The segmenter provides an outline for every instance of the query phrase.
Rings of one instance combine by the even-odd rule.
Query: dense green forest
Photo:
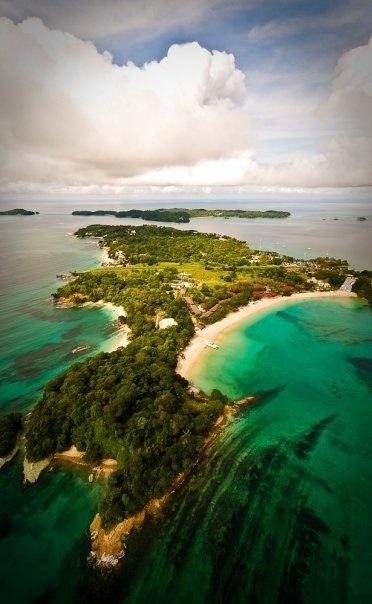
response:
[[[190,469],[215,419],[222,413],[224,397],[216,391],[209,397],[201,395],[195,397],[188,393],[188,383],[175,373],[179,342],[174,329],[151,332],[138,337],[125,348],[109,354],[102,353],[82,363],[76,364],[63,375],[50,382],[46,387],[43,396],[30,415],[26,426],[27,457],[31,460],[38,460],[74,445],[85,452],[87,461],[98,461],[103,458],[114,457],[118,462],[118,469],[110,478],[100,509],[104,526],[111,526],[138,511],[152,498],[163,495],[170,486],[177,475]]]
[[[357,295],[367,300],[372,305],[372,271],[362,271],[359,275],[356,282],[353,287],[353,291],[357,293]]]
[[[149,210],[132,209],[125,211],[103,210],[90,211],[84,210],[72,211],[72,215],[89,216],[98,215],[96,216],[111,215],[120,218],[140,218],[147,221],[156,221],[182,223],[190,223],[190,218],[203,217],[215,217],[230,218],[234,217],[251,219],[256,218],[285,218],[290,216],[290,212],[273,210],[260,211],[248,210],[226,210],[212,209],[208,210],[204,209],[195,209],[173,208],[168,209],[160,208],[161,209]]]
[[[4,211],[0,211],[0,215],[19,215],[26,216],[38,214],[39,212],[32,211],[19,208],[15,208],[17,209],[6,210]]]
[[[0,416],[0,457],[4,457],[10,454],[16,445],[17,439],[22,427],[22,415],[19,413],[11,413],[4,416]]]
[[[91,225],[77,230],[76,237],[97,237],[101,239],[101,244],[107,247],[111,258],[120,258],[120,263],[124,265],[146,264],[150,266],[162,262],[200,262],[205,266],[216,265],[230,267],[246,265],[255,253],[246,243],[231,237],[203,233],[193,230],[180,230],[170,227],[162,227],[147,225],[136,227],[125,225],[112,226],[102,225]]]

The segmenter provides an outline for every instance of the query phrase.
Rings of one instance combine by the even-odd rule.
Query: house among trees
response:
[[[165,329],[177,325],[177,323],[174,318],[168,317],[170,318],[164,318],[159,321],[158,325],[159,329]]]

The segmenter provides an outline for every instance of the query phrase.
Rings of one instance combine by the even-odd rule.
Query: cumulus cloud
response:
[[[319,118],[334,128],[334,134],[320,152],[297,157],[290,163],[266,169],[265,179],[280,184],[287,184],[315,186],[359,186],[372,185],[372,36],[368,43],[348,51],[342,55],[337,64],[329,95],[321,105],[318,112]]]
[[[370,117],[372,114],[372,36],[366,45],[359,46],[344,53],[337,63],[336,73],[331,85],[331,91],[329,96],[326,100],[321,109],[325,115],[331,116],[335,116],[339,115],[344,121],[346,117],[352,118],[353,125],[358,123],[362,126],[364,131],[366,126],[372,134],[372,121]]]
[[[291,152],[292,157],[284,162],[273,159],[270,163],[261,162],[251,155],[240,175],[240,182],[267,186],[290,187],[347,187],[372,185],[372,37],[368,43],[345,52],[340,58],[336,66],[334,76],[330,84],[328,93],[318,108],[309,113],[308,107],[302,117],[304,121],[311,124],[315,135],[318,131],[319,139],[312,152]],[[302,130],[294,106],[293,111],[295,119],[291,120],[293,129],[291,140],[295,139],[297,132]],[[271,131],[275,133],[275,126]]]
[[[185,167],[172,167],[150,172],[143,177],[142,181],[159,186],[169,184],[186,184],[203,186],[212,184],[220,186],[246,185],[288,187],[341,187],[368,186],[372,184],[372,37],[367,44],[350,50],[343,54],[336,65],[334,77],[330,85],[329,93],[314,114],[312,121],[315,127],[317,115],[319,131],[326,129],[329,134],[319,148],[312,153],[292,153],[292,158],[286,161],[272,160],[270,164],[259,161],[254,151],[239,151],[231,158],[200,162],[197,166]],[[298,125],[298,117],[291,123]],[[296,131],[292,131],[292,138],[296,138]],[[290,112],[296,113],[294,106]]]
[[[185,167],[172,167],[150,172],[143,177],[142,181],[159,186],[169,184],[186,184],[203,186],[213,184],[220,186],[246,185],[288,187],[348,187],[372,185],[372,36],[368,43],[344,53],[338,61],[328,94],[312,118],[312,124],[316,124],[315,118],[317,115],[319,131],[326,129],[329,134],[321,146],[312,153],[292,153],[292,158],[286,161],[272,160],[270,164],[259,161],[254,150],[237,152],[232,158],[200,162],[197,166]],[[289,106],[296,119],[292,124],[299,125],[295,107]],[[292,131],[292,138],[296,137],[296,131]],[[308,120],[309,108],[305,107]]]
[[[4,18],[0,20],[0,76],[3,91],[0,101],[0,136],[2,143],[2,181],[56,181],[86,184],[95,178],[97,182],[108,182],[132,177],[150,170],[175,165],[190,166],[202,161],[228,157],[250,145],[250,126],[242,108],[245,97],[244,74],[236,68],[233,56],[224,52],[208,51],[196,43],[171,46],[165,58],[138,67],[132,63],[121,66],[113,64],[110,53],[99,53],[92,43],[85,42],[69,34],[49,29],[39,19],[29,19],[17,25]]]

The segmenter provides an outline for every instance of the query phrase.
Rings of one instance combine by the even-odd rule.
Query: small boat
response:
[[[206,340],[203,340],[203,343],[206,347],[217,350],[219,347],[215,342]]]
[[[77,347],[72,350],[72,354],[75,354],[89,350],[91,347],[88,345],[82,345]]]

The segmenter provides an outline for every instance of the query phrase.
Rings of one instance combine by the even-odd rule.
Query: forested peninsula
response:
[[[25,421],[25,446],[27,461],[34,462],[49,459],[73,446],[82,451],[87,462],[97,463],[106,458],[117,460],[117,468],[108,479],[104,495],[99,506],[99,527],[107,531],[131,517],[137,518],[151,501],[161,498],[173,489],[191,469],[216,423],[235,404],[217,390],[208,395],[198,391],[175,371],[179,357],[197,328],[218,320],[252,300],[307,291],[338,289],[350,272],[347,261],[327,258],[304,261],[272,252],[254,250],[245,243],[234,238],[153,225],[131,226],[90,225],[77,231],[78,238],[95,237],[113,264],[102,268],[74,274],[74,280],[67,282],[53,294],[55,303],[61,305],[78,305],[88,302],[106,301],[125,308],[125,313],[119,320],[130,328],[130,344],[111,353],[101,353],[75,365],[46,385],[43,395]],[[371,274],[355,274],[356,291],[371,293]],[[18,424],[10,422],[6,451],[13,444]]]
[[[209,217],[226,218],[232,218],[232,217],[253,219],[256,218],[286,218],[290,216],[290,212],[273,210],[261,211],[234,209],[236,210],[216,209],[196,209],[174,208],[167,209],[161,208],[160,209],[150,210],[131,209],[126,211],[102,210],[89,211],[85,210],[73,211],[72,215],[89,216],[98,216],[111,215],[120,218],[139,218],[148,221],[155,221],[181,223],[189,223],[191,218]]]
[[[2,211],[0,211],[0,215],[16,215],[27,216],[39,214],[40,213],[36,211],[32,211],[20,208],[15,208],[17,209],[13,209]]]

